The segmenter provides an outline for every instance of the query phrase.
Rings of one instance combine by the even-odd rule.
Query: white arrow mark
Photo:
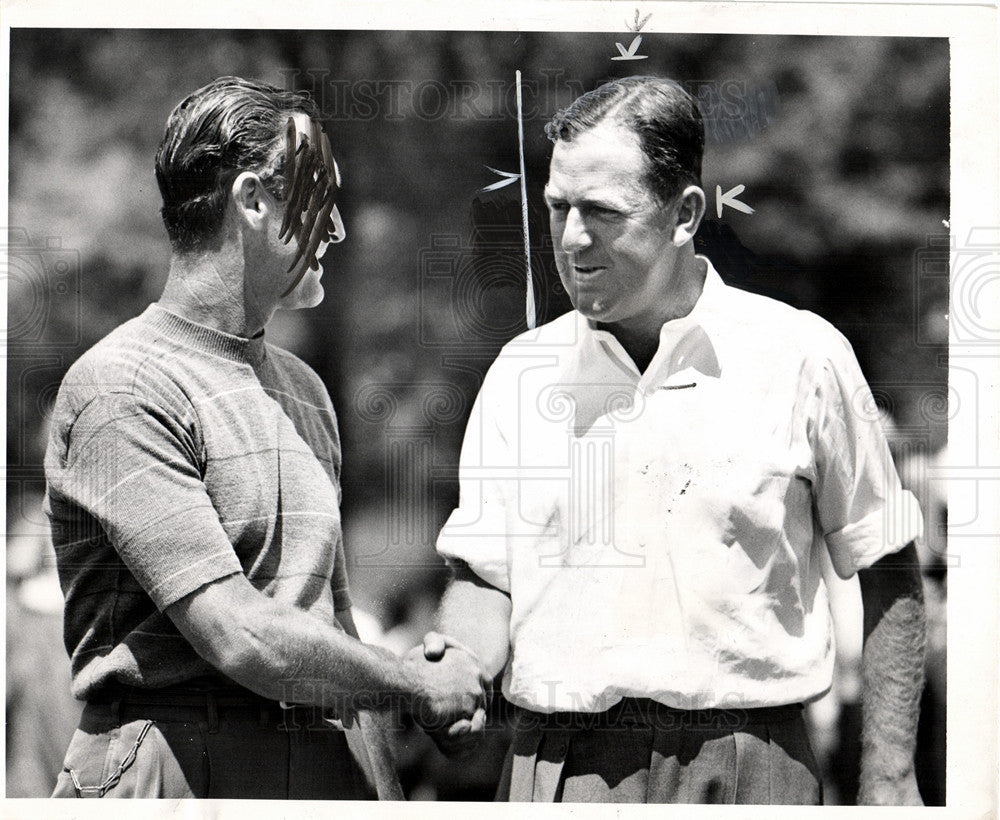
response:
[[[500,189],[515,182],[521,178],[520,174],[502,171],[489,166],[485,166],[491,171],[506,178],[481,189],[481,192],[487,192]]]
[[[529,227],[524,145],[522,84],[520,70],[515,70],[515,82],[518,126],[519,164],[520,173],[505,172],[486,165],[490,171],[505,178],[481,189],[481,193],[500,189],[520,180],[522,227],[523,231],[526,280],[525,313],[528,330],[534,330],[536,326],[536,309],[534,295],[531,262]]]
[[[745,190],[745,185],[740,184],[723,194],[719,185],[716,186],[717,216],[721,219],[724,205],[727,205],[741,212],[748,214],[754,214],[754,209],[735,198]]]
[[[637,8],[635,11],[635,20],[634,24],[629,24],[626,20],[626,28],[637,33],[641,30],[651,17],[652,13],[648,14],[640,20],[640,13]]]
[[[632,41],[627,50],[621,43],[616,42],[615,44],[619,52],[620,56],[612,57],[611,60],[636,60],[647,59],[647,55],[638,55],[637,52],[642,40],[642,35],[637,35]]]

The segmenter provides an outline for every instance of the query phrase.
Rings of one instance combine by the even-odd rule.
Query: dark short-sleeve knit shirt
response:
[[[242,339],[191,322],[153,304],[140,316],[122,325],[81,357],[65,376],[55,404],[46,463],[46,502],[65,600],[65,641],[72,660],[74,696],[87,699],[110,681],[155,689],[215,672],[179,633],[162,610],[205,584],[242,571],[256,588],[331,625],[335,611],[350,607],[339,508],[340,447],[335,413],[321,380],[296,356],[257,339]]]

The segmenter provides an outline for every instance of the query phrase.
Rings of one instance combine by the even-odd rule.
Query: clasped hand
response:
[[[421,682],[419,700],[414,704],[413,718],[432,739],[443,753],[450,757],[462,757],[470,755],[482,737],[486,723],[486,712],[492,693],[492,681],[472,652],[453,639],[431,631],[425,636],[423,646],[416,647],[407,654],[406,660]]]

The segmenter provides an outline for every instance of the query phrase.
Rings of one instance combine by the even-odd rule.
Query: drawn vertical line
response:
[[[528,218],[528,206],[526,186],[523,119],[521,75],[520,69],[515,71],[516,86],[516,96],[518,124],[521,200],[522,208],[522,218],[526,271],[526,302],[525,306],[527,327],[532,331],[536,326],[536,313],[530,255],[530,244]]]

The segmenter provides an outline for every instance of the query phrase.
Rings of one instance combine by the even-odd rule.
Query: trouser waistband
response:
[[[699,730],[735,730],[745,726],[782,722],[801,718],[804,706],[800,703],[768,707],[743,708],[735,707],[688,710],[674,708],[648,698],[624,698],[607,711],[594,713],[578,712],[541,713],[519,708],[517,712],[517,729],[522,730],[536,726],[543,729],[619,729],[651,727],[662,730],[678,729]]]
[[[197,683],[188,683],[160,689],[146,689],[121,685],[110,686],[90,698],[85,706],[81,726],[86,729],[86,724],[105,725],[109,722],[123,723],[139,719],[170,722],[205,722],[210,732],[217,731],[220,720],[249,719],[257,721],[262,727],[271,726],[287,730],[302,728],[331,728],[323,720],[321,710],[306,706],[286,706],[235,685],[205,685]]]

